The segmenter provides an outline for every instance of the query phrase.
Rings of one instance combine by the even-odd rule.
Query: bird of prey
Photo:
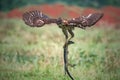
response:
[[[25,12],[23,15],[23,19],[25,23],[26,24],[31,27],[44,27],[44,25],[53,23],[57,24],[59,28],[61,28],[63,33],[64,33],[66,39],[65,43],[63,47],[64,51],[64,65],[65,75],[67,72],[68,76],[72,79],[70,80],[74,80],[74,79],[70,73],[68,69],[68,65],[69,65],[68,61],[68,57],[67,57],[69,52],[68,51],[68,45],[75,43],[72,41],[71,40],[72,37],[73,39],[74,35],[73,31],[75,27],[79,28],[84,29],[87,27],[90,27],[97,23],[103,16],[103,13],[92,13],[86,16],[81,16],[76,18],[68,19],[56,18],[58,19],[48,17],[48,16],[37,10],[35,10],[33,11]],[[69,39],[68,33],[71,35]]]

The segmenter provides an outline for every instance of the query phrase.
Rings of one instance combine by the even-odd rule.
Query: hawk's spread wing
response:
[[[45,24],[44,20],[49,18],[49,17],[45,15],[41,12],[36,10],[37,11],[32,11],[24,13],[23,15],[23,19],[26,24],[32,27],[36,26],[41,27]]]
[[[95,24],[103,17],[103,13],[95,13],[91,14],[87,15],[89,16],[84,16],[80,18],[82,19],[81,24],[83,26],[89,26],[89,27],[94,25]]]
[[[77,18],[74,18],[69,20],[65,20],[60,18],[61,19],[57,18],[59,19],[54,19],[50,18],[41,12],[36,10],[37,11],[32,11],[24,13],[23,15],[23,19],[26,24],[32,27],[38,26],[36,27],[41,27],[46,24],[51,23],[55,23],[59,25],[59,24],[65,26],[63,25],[68,26],[72,26],[82,28],[88,27],[92,26],[96,23],[103,17],[103,13],[96,13],[90,14],[86,16],[82,16]]]

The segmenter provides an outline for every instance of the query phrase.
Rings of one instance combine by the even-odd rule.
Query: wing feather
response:
[[[95,24],[103,17],[103,13],[92,13],[94,14],[90,14],[84,18],[83,23],[83,25],[88,26],[89,26],[89,27],[94,25]],[[85,23],[87,24],[84,24]]]
[[[38,26],[36,27],[41,27],[45,24],[44,21],[45,19],[50,18],[42,13],[42,12],[36,10],[34,11],[30,11],[23,14],[23,19],[26,24],[32,27]]]

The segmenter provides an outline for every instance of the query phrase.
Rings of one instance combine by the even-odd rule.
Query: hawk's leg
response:
[[[64,34],[67,42],[68,37],[68,33],[66,29],[64,28],[62,28],[62,31]]]
[[[71,36],[68,40],[69,45],[70,44],[74,44],[74,42],[73,41],[69,41],[74,37],[74,34],[72,30],[72,28],[68,29],[68,31],[69,32]]]

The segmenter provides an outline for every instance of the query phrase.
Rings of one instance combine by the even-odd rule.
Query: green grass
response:
[[[2,19],[4,20],[0,20],[0,80],[70,80],[69,77],[64,75],[63,60],[63,45],[65,40],[62,31],[56,25],[52,24],[51,25],[40,28],[33,28],[26,26],[22,20],[12,19]],[[76,43],[74,44],[69,46],[69,59],[70,63],[75,64],[76,64],[76,66],[72,68],[73,67],[69,67],[71,74],[74,76],[75,80],[119,80],[120,78],[120,30],[119,30],[112,28],[107,28],[110,26],[106,26],[103,28],[104,27],[99,28],[93,27],[85,29],[87,30],[82,30],[77,28],[74,30],[75,36],[72,40]]]

